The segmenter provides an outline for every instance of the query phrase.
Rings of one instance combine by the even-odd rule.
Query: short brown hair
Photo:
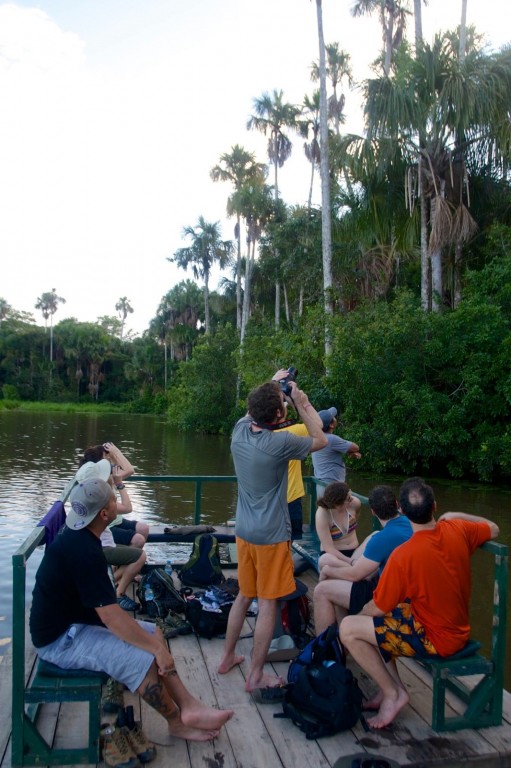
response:
[[[282,409],[282,400],[279,386],[277,382],[271,381],[263,384],[251,391],[248,397],[248,411],[250,415],[255,421],[268,424],[273,423],[277,420],[277,412]]]

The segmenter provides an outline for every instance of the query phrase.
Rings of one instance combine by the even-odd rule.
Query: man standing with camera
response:
[[[240,591],[230,612],[223,657],[218,669],[219,673],[224,674],[245,660],[234,652],[249,606],[254,598],[258,599],[258,610],[250,668],[244,688],[250,692],[257,689],[274,688],[283,685],[283,679],[265,674],[263,669],[274,629],[278,599],[293,592],[295,588],[291,550],[291,527],[287,502],[288,462],[293,459],[304,460],[309,453],[323,448],[327,443],[321,420],[304,392],[285,376],[280,382],[272,381],[255,388],[248,397],[248,413],[235,426],[230,444],[238,482],[238,497],[236,517],[236,538],[238,557],[238,576]],[[286,420],[286,403],[293,403],[310,436],[300,437],[279,429],[279,425]]]

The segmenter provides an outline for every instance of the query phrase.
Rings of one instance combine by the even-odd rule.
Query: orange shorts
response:
[[[278,599],[295,591],[294,569],[291,553],[291,543],[287,541],[266,545],[254,545],[238,537],[236,538],[238,562],[238,579],[240,590],[243,596],[249,598]]]

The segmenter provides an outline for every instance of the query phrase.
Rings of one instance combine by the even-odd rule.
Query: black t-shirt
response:
[[[30,618],[30,631],[35,648],[45,646],[57,639],[74,623],[102,625],[95,608],[116,603],[116,593],[110,578],[100,539],[87,529],[76,531],[65,528],[47,548],[36,575]]]

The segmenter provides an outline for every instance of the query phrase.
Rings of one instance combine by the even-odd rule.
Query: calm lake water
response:
[[[229,449],[230,438],[179,433],[170,429],[163,418],[133,415],[39,414],[0,411],[0,653],[9,646],[11,635],[11,605],[12,599],[11,556],[63,490],[76,471],[78,458],[87,446],[111,440],[124,452],[141,475],[233,475],[234,471]],[[511,544],[510,490],[459,483],[455,484],[428,478],[434,489],[440,512],[460,510],[492,519],[500,526],[500,542]],[[131,516],[152,523],[171,523],[184,524],[193,522],[194,501],[192,485],[183,484],[131,482],[129,488],[134,510]],[[477,552],[474,558],[473,591],[474,635],[489,647],[493,580],[488,556]],[[236,487],[229,484],[208,484],[203,487],[202,521],[219,525],[235,515]],[[349,467],[348,478],[352,489],[364,495],[377,483],[386,482],[397,490],[403,478],[368,475]],[[42,552],[37,552],[29,559],[28,578],[30,591]],[[159,561],[163,558],[157,547],[148,546],[148,561]],[[361,524],[362,538],[370,529],[370,520],[367,514]],[[511,691],[511,669],[507,662],[506,688]],[[304,474],[312,473],[305,463]],[[508,620],[508,636],[511,640],[511,631]]]

